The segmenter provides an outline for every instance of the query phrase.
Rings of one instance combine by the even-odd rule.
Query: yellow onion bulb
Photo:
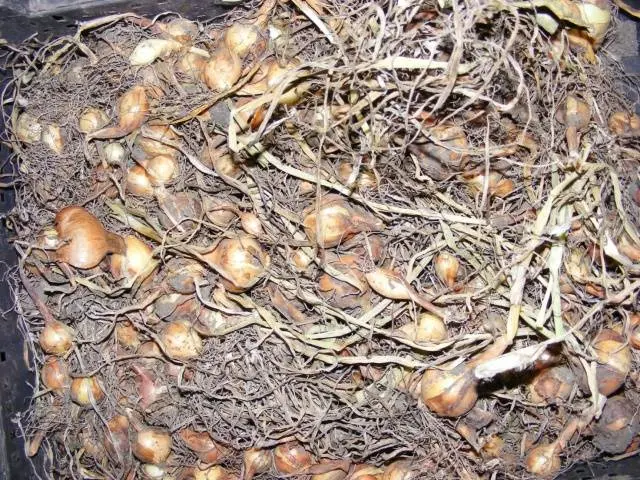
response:
[[[118,165],[122,164],[125,160],[126,156],[126,152],[124,148],[121,144],[116,142],[108,143],[104,148],[104,156],[107,164],[112,165]]]
[[[129,58],[130,65],[135,66],[144,66],[149,65],[157,59],[166,57],[182,48],[182,43],[172,39],[145,39],[138,43],[132,52]]]
[[[61,392],[69,386],[71,382],[67,367],[63,359],[51,356],[53,357],[47,357],[40,371],[40,377],[45,387],[55,392]]]
[[[130,424],[127,416],[119,414],[111,418],[106,425],[106,430],[104,433],[103,444],[110,455],[122,462],[130,453],[129,429]]]
[[[352,473],[348,478],[351,480],[380,480],[384,470],[378,467],[372,465],[366,464],[357,464]]]
[[[178,59],[175,65],[176,71],[185,76],[186,78],[194,80],[203,80],[204,73],[208,60],[206,57],[196,52],[187,52]]]
[[[610,395],[619,389],[624,383],[631,369],[632,361],[631,351],[628,344],[622,335],[615,331],[610,329],[604,329],[597,335],[592,344],[598,363],[596,370],[596,376],[599,392],[606,396]]]
[[[451,370],[443,370],[432,368],[426,369],[421,382],[421,396],[424,403],[429,409],[440,416],[457,417],[463,415],[473,408],[478,398],[477,381],[473,375],[473,371],[463,364]]]
[[[321,204],[318,212],[315,211],[315,205],[308,209],[303,221],[303,225],[308,238],[312,241],[316,241],[321,248],[328,248],[336,246],[348,238],[351,234],[351,224],[352,212],[345,200],[333,200],[331,201],[326,201]]]
[[[216,465],[210,467],[202,469],[196,466],[193,470],[193,480],[234,480],[237,478],[228,472],[227,470],[220,466]]]
[[[164,429],[148,427],[144,427],[135,433],[133,442],[131,446],[134,456],[143,463],[154,464],[158,465],[164,463],[170,455],[172,446],[172,442],[170,433]]]
[[[398,300],[407,300],[411,299],[411,291],[400,275],[396,272],[386,268],[377,268],[365,274],[365,278],[372,289],[381,296],[391,299]]]
[[[64,147],[64,141],[60,127],[57,125],[49,124],[43,126],[42,130],[41,139],[42,143],[55,153],[59,155],[63,153]]]
[[[19,141],[29,144],[38,142],[41,140],[42,130],[42,126],[38,121],[36,117],[28,113],[24,112],[17,117],[16,124],[14,127],[14,131]]]
[[[236,292],[246,291],[255,285],[265,274],[270,264],[270,258],[257,240],[247,235],[241,235],[233,238],[226,238],[220,241],[212,251],[203,256],[209,263],[226,281],[224,285],[228,290]]]
[[[111,272],[114,277],[119,278],[125,278],[129,280],[135,279],[138,276],[148,272],[147,271],[153,262],[152,255],[152,248],[135,236],[130,235],[124,238],[125,246],[125,250],[123,254],[113,254],[111,257]]]
[[[180,138],[168,125],[145,125],[141,133],[136,138],[135,145],[145,153],[147,157],[151,158],[162,155],[176,157],[179,153],[177,149],[167,144],[170,143],[177,143]]]
[[[212,439],[208,432],[198,432],[190,428],[186,428],[179,431],[178,434],[188,448],[197,454],[197,455],[202,462],[206,464],[217,464],[224,460],[224,458],[228,456],[229,450],[216,442]]]
[[[533,448],[526,457],[525,463],[527,471],[535,475],[542,477],[550,477],[555,475],[561,468],[561,459],[557,448],[555,444],[542,444]]]
[[[173,478],[171,477],[167,477],[167,469],[162,466],[151,464],[142,464],[141,467],[142,473],[144,478],[150,480],[168,480]]]
[[[268,89],[278,91],[281,84],[286,81],[292,82],[296,80],[296,76],[289,76],[291,72],[299,67],[301,62],[296,58],[289,60],[286,64],[280,65],[275,59],[271,62],[268,68],[266,76],[266,84]],[[278,103],[286,105],[295,105],[301,98],[304,93],[309,87],[309,82],[303,82],[296,85],[287,85],[284,91],[278,99]]]
[[[640,116],[622,111],[617,111],[612,114],[609,119],[608,124],[609,129],[612,134],[618,136],[636,136],[640,135]]]
[[[420,314],[415,331],[415,342],[420,343],[438,343],[443,341],[447,338],[448,334],[446,326],[443,320],[437,316],[427,312]]]
[[[263,235],[264,231],[260,220],[257,215],[251,212],[242,212],[240,215],[240,219],[241,225],[244,231],[248,234],[258,237]]]
[[[102,128],[108,124],[110,120],[106,113],[101,108],[91,107],[82,112],[79,118],[78,124],[80,132],[87,134],[90,134]]]
[[[310,256],[305,253],[302,249],[299,249],[294,251],[291,255],[291,263],[294,270],[301,273],[301,272],[306,272],[313,260]]]
[[[71,385],[70,394],[72,401],[82,406],[88,406],[101,401],[104,397],[104,393],[96,377],[82,377],[73,379]]]
[[[273,450],[273,463],[275,468],[280,474],[289,475],[298,475],[302,474],[314,463],[312,455],[300,444],[296,442],[291,442],[279,445]]]
[[[49,354],[61,356],[66,354],[73,347],[73,343],[75,336],[75,331],[70,327],[56,320],[53,320],[46,323],[39,336],[39,343],[43,351]]]
[[[71,206],[61,209],[55,216],[55,227],[59,237],[63,244],[56,249],[57,259],[79,269],[88,269],[97,266],[108,253],[122,253],[125,247],[123,239],[118,235],[106,231],[98,219],[81,206]]]
[[[243,456],[243,468],[244,474],[243,478],[246,480],[250,480],[257,474],[266,473],[271,468],[271,452],[265,449],[252,448],[245,450]]]
[[[126,177],[126,190],[134,195],[144,197],[152,197],[154,194],[154,189],[149,176],[144,168],[138,165],[136,165],[128,170]]]
[[[171,358],[184,361],[195,358],[200,355],[203,348],[202,340],[196,331],[194,330],[189,322],[184,320],[180,320],[169,323],[162,332],[160,337],[166,353]]]
[[[235,23],[226,29],[224,33],[224,42],[229,49],[241,58],[247,56],[260,38],[260,30],[255,24]]]
[[[453,255],[446,252],[440,252],[434,259],[434,265],[436,274],[438,277],[447,287],[452,288],[455,284],[460,266],[458,259]]]
[[[177,178],[179,174],[179,166],[177,160],[171,156],[163,155],[159,155],[146,162],[144,166],[150,181],[151,185],[157,186],[166,184]]]
[[[385,465],[381,480],[412,480],[417,478],[421,472],[417,469],[412,467],[412,462],[409,460],[397,460],[386,466]]]
[[[581,16],[586,25],[587,30],[592,41],[595,47],[601,46],[611,21],[611,14],[609,2],[598,0],[584,0],[577,3],[577,8],[580,10]]]
[[[184,43],[191,42],[198,34],[198,25],[193,21],[183,18],[175,18],[165,24],[163,30],[167,34],[177,41]]]
[[[563,365],[546,368],[537,373],[528,386],[530,400],[535,403],[565,401],[569,398],[575,384],[575,378],[571,370]]]
[[[242,71],[242,66],[241,61],[238,55],[231,51],[226,47],[220,47],[211,56],[205,67],[204,74],[204,79],[207,86],[212,90],[220,92],[230,89],[240,78]]]

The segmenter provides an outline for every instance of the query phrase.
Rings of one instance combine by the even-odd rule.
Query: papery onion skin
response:
[[[134,195],[144,197],[152,197],[155,191],[150,178],[144,168],[138,164],[128,170],[126,178],[126,187],[127,191]]]
[[[120,138],[125,136],[132,132],[143,124],[150,110],[150,106],[145,87],[139,85],[131,88],[125,92],[119,100],[118,111],[118,124],[117,126],[100,129],[89,134],[89,138],[101,139]]]
[[[108,253],[122,253],[126,247],[121,236],[106,231],[98,219],[81,206],[70,206],[62,209],[56,214],[55,221],[56,227],[60,240],[65,243],[56,250],[58,259],[76,268],[87,269],[97,266]]]
[[[45,387],[55,392],[61,392],[70,386],[71,382],[71,379],[69,375],[67,366],[63,360],[56,357],[47,357],[40,371],[40,376]]]
[[[305,450],[301,444],[294,442],[291,442],[279,445],[273,450],[273,463],[276,470],[281,474],[290,475],[303,474],[313,463],[313,458],[309,452]]]
[[[212,55],[210,59],[207,63],[204,72],[204,79],[207,86],[212,90],[221,92],[230,89],[240,78],[242,71],[242,65],[239,56],[225,47],[219,47]]]
[[[59,155],[63,153],[64,149],[64,141],[60,127],[56,125],[49,124],[44,126],[42,130],[41,141],[50,149],[54,152]]]
[[[440,279],[447,287],[452,288],[455,284],[460,265],[458,259],[453,255],[446,252],[440,252],[434,259],[435,272]]]
[[[178,177],[180,171],[178,163],[173,157],[165,155],[159,155],[144,163],[144,167],[150,180],[150,183],[154,186],[165,185]]]
[[[197,333],[192,327],[190,323],[186,321],[175,321],[167,325],[161,334],[161,338],[166,354],[174,359],[185,361],[197,357],[201,352],[203,348],[202,340]]]
[[[226,29],[224,35],[224,41],[227,47],[241,58],[246,56],[254,47],[260,38],[260,29],[254,24],[235,23]]]
[[[39,336],[39,343],[41,347],[46,353],[60,356],[64,355],[72,348],[75,335],[74,329],[56,320],[51,322],[47,322]]]
[[[73,379],[71,385],[71,399],[76,403],[82,406],[88,406],[101,401],[105,395],[103,390],[95,377],[84,377]]]
[[[135,142],[135,146],[139,148],[150,158],[162,155],[169,156],[175,158],[179,153],[177,149],[167,144],[179,142],[179,137],[168,125],[145,125],[137,136]]]
[[[111,257],[111,272],[114,277],[119,278],[126,278],[130,280],[143,273],[147,270],[152,263],[152,248],[132,234],[124,238],[125,246],[125,250],[124,254],[113,254]]]
[[[104,154],[107,164],[112,165],[119,165],[125,160],[126,156],[126,152],[124,148],[121,144],[116,142],[112,142],[105,146],[104,150]]]
[[[529,472],[542,477],[550,477],[556,474],[561,469],[561,461],[555,444],[542,444],[533,448],[529,453],[525,461],[526,468]]]
[[[528,386],[530,399],[533,403],[552,402],[559,402],[566,401],[571,393],[575,382],[575,378],[571,370],[563,365],[546,368],[537,373]]]
[[[156,465],[164,463],[170,455],[172,447],[172,443],[171,436],[168,431],[162,429],[149,427],[144,427],[135,434],[132,444],[132,451],[135,457],[145,463],[156,464]]]

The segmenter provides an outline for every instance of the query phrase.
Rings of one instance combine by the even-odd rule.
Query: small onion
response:
[[[366,272],[365,277],[368,283],[373,290],[380,295],[390,299],[399,300],[409,300],[413,297],[410,289],[398,272],[385,268],[377,268],[367,273]]]
[[[478,398],[477,381],[473,376],[473,372],[466,364],[461,364],[451,370],[442,370],[434,368],[427,369],[422,377],[421,388],[422,400],[429,409],[438,415],[450,417],[458,417],[468,412],[475,404]]]
[[[116,278],[124,278],[131,280],[144,273],[151,274],[147,271],[153,263],[151,247],[133,235],[130,235],[124,238],[125,246],[125,250],[124,254],[113,254],[110,259],[111,273]]]
[[[279,104],[292,105],[297,103],[305,92],[309,87],[309,83],[305,82],[294,85],[296,79],[296,75],[290,75],[294,70],[298,69],[301,63],[299,59],[293,58],[283,65],[280,65],[278,61],[274,59],[270,61],[266,75],[266,86],[268,90],[278,91],[282,83],[286,81],[289,83],[278,99]]]
[[[88,406],[101,401],[104,397],[104,393],[96,377],[82,377],[73,379],[70,391],[72,401],[82,406]]]
[[[226,29],[224,33],[224,42],[229,49],[241,58],[246,56],[254,47],[260,38],[260,29],[255,24],[235,23]]]
[[[171,453],[172,443],[171,436],[167,430],[149,427],[144,427],[135,433],[132,445],[132,451],[135,457],[142,462],[153,464],[161,464],[165,462]]]
[[[208,432],[198,432],[190,428],[186,428],[179,431],[178,434],[188,448],[196,453],[201,462],[211,465],[221,463],[230,453],[228,449],[214,441],[211,437]]]
[[[129,456],[130,449],[129,432],[129,421],[127,417],[123,415],[116,415],[107,422],[107,427],[104,436],[104,446],[109,454],[120,462]]]
[[[584,0],[577,3],[577,7],[585,24],[590,37],[595,47],[601,46],[611,21],[611,15],[609,2],[598,0]]]
[[[150,178],[145,169],[142,166],[136,165],[128,170],[126,177],[126,190],[134,195],[144,197],[152,197],[155,191]]]
[[[194,261],[182,258],[171,259],[167,266],[168,273],[165,281],[172,291],[185,295],[194,293],[196,289],[195,283],[203,283],[205,275],[205,267]],[[163,297],[155,303],[159,307]],[[164,300],[170,300],[168,297]]]
[[[151,184],[155,186],[163,185],[175,179],[179,174],[179,166],[177,161],[173,157],[165,155],[159,155],[143,163]]]
[[[75,335],[75,331],[70,327],[56,320],[53,320],[46,323],[39,336],[39,343],[43,351],[49,354],[61,356],[64,355],[72,348]]]
[[[150,106],[145,87],[141,86],[134,86],[125,92],[121,97],[118,104],[118,125],[90,132],[88,138],[107,139],[124,137],[138,128],[143,124],[149,112]]]
[[[234,480],[238,478],[231,474],[225,469],[220,466],[216,465],[201,470],[197,467],[193,469],[193,480]]]
[[[552,403],[566,401],[571,393],[575,382],[575,378],[570,368],[562,365],[544,369],[535,376],[528,386],[529,392],[529,396],[532,402],[537,403],[547,402]]]
[[[449,123],[444,123],[439,125],[433,126],[427,129],[429,136],[434,139],[437,143],[414,144],[414,151],[420,153],[417,155],[420,165],[424,168],[427,173],[433,171],[433,165],[438,165],[458,169],[465,163],[468,156],[469,144],[465,130],[460,126]]]
[[[251,480],[257,474],[266,473],[271,468],[271,452],[264,449],[251,448],[246,450],[243,455],[243,473],[244,471],[243,480]]]
[[[168,324],[162,332],[160,337],[166,353],[169,357],[179,360],[188,360],[196,357],[201,353],[203,346],[202,341],[200,337],[188,321],[175,321]]]
[[[141,467],[142,473],[144,478],[151,480],[168,480],[172,477],[166,477],[167,472],[166,468],[157,465],[151,464],[142,464]]]
[[[108,253],[122,253],[126,247],[123,240],[120,236],[105,230],[99,220],[85,209],[78,206],[70,206],[64,208],[57,213],[55,219],[55,226],[60,240],[65,243],[55,251],[59,260],[77,268],[86,269],[96,267]]]
[[[22,142],[30,144],[38,142],[41,140],[42,130],[42,126],[34,116],[28,113],[24,112],[17,117],[16,123],[14,130],[17,138]]]
[[[163,227],[170,229],[175,229],[181,232],[194,229],[199,226],[198,221],[203,215],[203,208],[202,203],[199,197],[196,193],[189,191],[184,191],[173,194],[163,191],[156,191],[157,199],[162,210],[158,214],[158,219]]]
[[[137,350],[141,343],[139,338],[138,333],[131,322],[126,320],[117,324],[115,329],[116,339],[119,345],[125,348],[130,349],[134,351]]]
[[[563,106],[556,112],[556,120],[566,127],[566,136],[568,149],[570,153],[577,153],[579,146],[579,141],[578,132],[587,127],[591,118],[591,110],[588,104],[574,95],[569,94]]]
[[[448,334],[446,326],[443,320],[435,315],[426,312],[421,314],[416,325],[414,323],[410,323],[404,326],[400,329],[402,331],[413,341],[417,343],[437,343],[441,342],[447,338]]]
[[[243,212],[239,214],[242,228],[248,234],[258,237],[264,234],[262,224],[258,216],[251,212]]]
[[[436,274],[438,277],[447,287],[452,288],[455,284],[460,265],[458,259],[453,255],[446,252],[440,252],[434,259],[434,265]]]
[[[542,477],[550,477],[555,475],[559,470],[561,466],[561,461],[557,446],[553,443],[551,444],[542,444],[535,447],[530,451],[526,458],[525,463],[527,471],[535,475]]]
[[[629,342],[631,346],[635,349],[640,349],[640,313],[635,313],[631,315],[629,323]]]
[[[166,57],[182,48],[182,44],[176,40],[166,39],[145,39],[138,43],[129,57],[129,63],[133,66],[144,66],[149,65],[157,59]]]
[[[366,169],[361,169],[355,176],[353,183],[357,188],[361,190],[374,189],[378,187],[378,180],[373,171]],[[339,164],[337,168],[338,176],[341,182],[346,184],[353,175],[353,164],[349,162],[345,161]]]
[[[41,379],[45,387],[55,392],[61,392],[69,386],[71,382],[67,367],[64,360],[54,357],[47,357],[41,369],[40,374]]]
[[[162,155],[173,157],[175,158],[179,151],[166,143],[175,143],[179,142],[179,137],[168,125],[145,125],[140,134],[136,137],[135,146],[140,149],[150,158]]]
[[[90,134],[102,128],[108,124],[110,120],[106,113],[102,109],[91,107],[87,109],[80,115],[78,123],[80,132],[87,134]]]
[[[211,90],[218,91],[224,91],[230,89],[240,78],[242,71],[242,64],[239,56],[226,47],[222,46],[215,51],[207,63],[204,72],[204,79],[206,84]]]
[[[176,71],[185,76],[186,78],[194,80],[204,80],[204,71],[208,62],[208,58],[196,52],[187,52],[178,59],[175,65]]]
[[[292,266],[294,270],[300,273],[305,272],[308,268],[311,263],[312,263],[313,259],[305,253],[302,249],[299,249],[294,251],[291,255],[291,260]]]
[[[355,466],[353,471],[349,477],[348,476],[349,480],[380,480],[384,470],[375,466],[366,464],[359,464]]]
[[[157,360],[163,358],[163,354],[161,349],[155,341],[148,341],[141,344],[139,348],[137,349],[136,354],[141,357],[139,361],[144,364],[151,367]]]
[[[310,240],[316,242],[321,248],[330,248],[338,245],[357,233],[378,231],[382,229],[382,223],[374,216],[351,207],[346,200],[337,195],[327,195],[321,200],[318,210],[314,204],[303,212],[304,217],[303,224],[305,232]]]
[[[164,32],[174,39],[182,43],[187,43],[193,40],[198,34],[198,25],[193,21],[183,18],[175,18],[166,23],[162,28]]]
[[[124,148],[121,144],[116,142],[113,142],[106,145],[104,149],[104,154],[107,164],[112,165],[119,165],[123,163],[126,157],[126,152]]]
[[[64,140],[61,131],[60,127],[57,125],[49,124],[44,126],[42,129],[41,139],[42,143],[54,152],[59,155],[63,153],[64,147]]]
[[[503,198],[512,193],[515,189],[515,185],[512,180],[503,178],[499,173],[491,171],[487,180],[483,173],[471,172],[463,174],[463,178],[471,190],[473,194],[482,194],[486,182],[488,181],[488,194],[502,198]]]
[[[210,222],[219,227],[228,227],[236,218],[236,208],[234,204],[228,201],[220,199],[216,197],[205,195],[203,195],[203,207]]]
[[[139,405],[142,410],[145,410],[167,392],[167,387],[164,385],[158,385],[154,375],[143,367],[134,364],[131,368],[136,375],[136,384],[139,396]]]
[[[610,329],[604,329],[595,338],[592,345],[595,352],[598,363],[596,370],[596,376],[599,392],[606,396],[610,395],[619,389],[624,383],[628,374],[631,369],[632,357],[630,348],[623,337],[618,333]]]
[[[264,275],[270,264],[270,258],[257,240],[246,235],[222,239],[213,250],[204,256],[205,260],[224,278],[224,285],[228,290],[236,292],[246,291],[255,285]]]
[[[298,475],[302,474],[314,463],[312,455],[300,444],[296,442],[291,442],[279,445],[273,450],[273,463],[276,470],[280,473],[286,475]]]

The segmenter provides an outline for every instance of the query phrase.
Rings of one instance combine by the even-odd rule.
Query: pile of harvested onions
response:
[[[395,1],[265,0],[252,9],[232,11],[223,21],[199,23],[167,13],[152,20],[128,13],[81,23],[76,35],[43,44],[34,39],[5,51],[14,75],[3,103],[12,106],[5,140],[15,152],[17,207],[6,219],[20,260],[13,281],[15,304],[36,378],[32,407],[18,419],[30,454],[55,478],[233,479],[299,477],[328,480],[442,478],[551,477],[578,461],[634,455],[640,447],[640,302],[640,154],[640,119],[618,91],[634,89],[609,52],[613,9],[608,0],[399,0]]]

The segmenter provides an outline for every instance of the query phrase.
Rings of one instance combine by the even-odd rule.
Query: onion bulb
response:
[[[167,392],[167,386],[159,384],[154,374],[139,365],[134,364],[131,368],[136,375],[136,383],[139,399],[138,403],[141,409],[145,410]]]
[[[47,357],[40,371],[40,377],[45,387],[55,392],[61,392],[69,386],[71,382],[67,367],[64,360],[54,357]]]
[[[196,193],[189,191],[184,191],[173,194],[169,194],[165,191],[156,191],[157,199],[161,209],[158,215],[158,219],[163,227],[170,229],[176,229],[182,232],[199,227],[198,220],[202,218],[203,214],[202,202]]]
[[[203,257],[224,279],[223,283],[226,289],[235,292],[246,291],[255,285],[264,275],[270,264],[270,258],[256,239],[246,235],[242,235],[232,238],[226,238],[220,241],[212,251]]]
[[[313,259],[305,253],[302,249],[298,249],[293,252],[290,257],[292,266],[294,270],[300,273],[305,272],[308,268],[311,263],[312,263]]]
[[[175,179],[179,174],[179,165],[175,158],[167,155],[158,155],[143,163],[151,184],[151,185],[156,186],[164,185]]]
[[[183,75],[185,77],[192,80],[204,80],[204,71],[208,62],[208,58],[196,52],[187,52],[178,59],[175,65],[176,71]]]
[[[629,342],[632,347],[636,349],[640,349],[640,313],[635,313],[631,315],[629,323]]]
[[[251,212],[241,212],[239,216],[242,228],[248,234],[258,237],[264,234],[262,224],[258,216]]]
[[[622,111],[618,111],[613,113],[610,117],[608,123],[609,130],[613,135],[627,137],[634,137],[640,135],[640,116]]]
[[[230,473],[223,467],[216,465],[203,469],[196,467],[193,470],[193,480],[237,480],[236,476]]]
[[[244,471],[243,480],[251,480],[255,475],[267,472],[271,466],[271,452],[264,449],[251,448],[246,450],[243,455],[243,473]]]
[[[382,227],[382,222],[372,215],[350,206],[346,200],[339,196],[330,194],[323,197],[317,210],[315,204],[304,211],[303,227],[308,238],[322,248],[330,248],[338,245],[357,233],[364,232],[380,231]]]
[[[116,142],[108,143],[104,148],[104,155],[107,165],[118,165],[122,164],[125,160],[126,156],[126,152],[124,148],[121,144]]]
[[[434,265],[436,274],[438,277],[447,287],[452,288],[455,284],[460,265],[458,259],[453,255],[446,252],[440,252],[434,259]]]
[[[118,343],[121,347],[135,351],[139,348],[141,343],[139,338],[138,333],[131,322],[127,320],[119,322],[118,323],[115,328],[116,339]]]
[[[108,124],[110,120],[106,113],[101,109],[94,107],[90,107],[80,114],[78,123],[80,132],[87,134],[90,134],[101,129]]]
[[[273,451],[273,463],[275,468],[280,474],[289,475],[301,475],[314,463],[312,455],[300,444],[296,442],[289,442],[277,446]]]
[[[149,65],[159,58],[164,58],[181,49],[183,45],[179,42],[171,39],[145,39],[138,43],[129,57],[129,63],[133,66],[144,66]]]
[[[194,261],[182,258],[176,258],[167,263],[168,274],[165,281],[172,291],[186,295],[194,293],[196,289],[195,283],[203,283],[205,275],[205,267]],[[180,297],[173,299],[166,295],[156,301],[156,307],[161,307],[163,300],[183,300]]]
[[[353,471],[349,477],[348,476],[349,480],[380,480],[384,470],[375,466],[366,464],[359,464],[355,466]]]
[[[216,51],[212,53],[211,57],[205,66],[204,75],[204,79],[207,86],[212,90],[220,92],[230,89],[240,78],[242,71],[242,66],[240,57],[225,46],[221,46]]]
[[[132,451],[135,457],[142,462],[153,464],[161,464],[165,462],[171,453],[172,443],[171,436],[167,430],[149,427],[144,427],[135,433],[132,445]]]
[[[461,364],[451,370],[442,370],[434,368],[427,369],[422,377],[421,392],[422,400],[429,409],[438,415],[450,417],[457,417],[463,415],[473,408],[478,398],[477,381],[473,375],[473,371],[464,364]]]
[[[49,124],[43,126],[42,130],[41,139],[42,143],[55,153],[59,155],[63,153],[64,147],[64,140],[61,131],[60,127],[57,125]]]
[[[45,326],[39,336],[39,343],[43,351],[46,353],[54,355],[63,356],[72,348],[75,335],[75,331],[70,327],[56,320],[46,322]]]
[[[526,458],[525,463],[527,471],[535,475],[542,477],[550,477],[555,475],[559,470],[561,466],[561,461],[558,449],[555,443],[550,444],[542,444],[535,447],[530,451]]]
[[[397,300],[409,300],[413,298],[410,288],[398,273],[392,270],[385,268],[377,268],[367,273],[366,272],[365,277],[368,283],[373,290],[380,295],[387,298]]]
[[[224,41],[227,47],[228,48],[237,55],[242,58],[249,54],[259,40],[260,38],[260,29],[254,24],[240,23],[238,22],[228,27],[224,33]]]
[[[368,169],[361,168],[354,177],[352,184],[361,190],[374,189],[378,187],[378,180],[374,172]],[[338,165],[337,170],[338,177],[342,183],[347,184],[353,175],[353,164],[347,161],[343,161]]]
[[[599,391],[603,395],[607,396],[615,392],[623,385],[630,370],[632,361],[631,351],[623,336],[611,329],[604,329],[597,335],[592,344],[598,363],[596,370],[596,377]]]
[[[560,365],[546,368],[539,372],[535,376],[528,386],[530,400],[535,403],[542,403],[544,402],[553,403],[566,401],[571,393],[575,384],[575,378],[570,368]]]
[[[463,173],[463,178],[473,194],[482,194],[485,186],[485,182],[488,182],[488,194],[494,196],[503,198],[511,194],[515,189],[515,183],[510,179],[505,179],[499,173],[491,171],[487,179],[483,173],[473,172]]]
[[[29,144],[38,142],[41,140],[42,130],[42,126],[34,116],[28,113],[24,112],[17,117],[16,123],[14,130],[17,138],[22,142]]]
[[[141,467],[143,478],[150,480],[172,480],[174,477],[168,477],[166,468],[158,465],[150,464],[142,464]]]
[[[134,144],[145,153],[147,157],[151,158],[162,155],[175,158],[179,151],[166,143],[177,143],[180,137],[167,125],[146,125],[137,136]]]
[[[183,18],[175,18],[162,25],[162,30],[173,39],[182,43],[188,43],[195,39],[198,34],[198,25],[193,21]]]
[[[203,348],[202,341],[200,337],[188,321],[181,320],[169,323],[162,332],[160,338],[164,347],[164,351],[170,358],[185,361],[197,357],[201,352]]]
[[[459,169],[466,161],[468,155],[469,145],[465,130],[460,126],[449,123],[432,126],[427,129],[429,137],[436,141],[422,144],[414,144],[414,151],[419,153],[417,156],[420,164],[428,172],[432,170],[431,164],[442,165],[456,169]]]
[[[104,397],[104,393],[96,377],[82,377],[73,379],[71,385],[70,394],[72,401],[82,406],[88,406],[101,401]]]
[[[242,88],[242,93],[252,95],[261,95],[269,91],[275,92],[279,92],[284,81],[288,83],[278,98],[278,103],[286,105],[293,105],[297,103],[310,85],[308,82],[294,84],[299,77],[299,73],[293,73],[301,66],[301,61],[294,57],[282,65],[275,59],[271,59],[267,60],[262,68],[263,76],[257,74],[258,79]]]
[[[231,224],[236,218],[236,208],[234,204],[228,201],[220,199],[216,197],[206,195],[203,195],[203,207],[206,213],[208,220],[216,226],[225,228]]]
[[[125,249],[125,244],[122,238],[118,235],[105,230],[99,220],[85,209],[78,206],[71,206],[61,209],[55,216],[55,228],[63,245],[57,248],[56,253],[58,260],[77,268],[86,269],[96,267],[108,253],[123,253]]]
[[[179,431],[178,434],[188,448],[196,453],[201,462],[211,465],[221,463],[229,454],[229,450],[212,439],[208,432],[198,432],[190,428],[186,428]]]
[[[149,112],[150,107],[146,92],[145,87],[141,86],[134,86],[128,90],[121,96],[118,106],[118,126],[101,129],[89,133],[88,138],[107,139],[124,137],[138,128],[143,124]]]
[[[144,197],[152,197],[155,191],[150,178],[143,166],[135,165],[128,170],[126,177],[126,190],[134,195]]]
[[[579,147],[579,139],[578,132],[587,127],[591,118],[591,110],[588,104],[574,95],[568,95],[564,104],[557,112],[555,119],[566,127],[566,137],[569,154],[577,154]]]
[[[120,462],[123,462],[126,457],[129,456],[130,449],[129,432],[129,421],[127,417],[123,415],[116,415],[108,421],[106,430],[104,434],[104,445],[109,454]]]
[[[113,254],[110,260],[111,272],[114,277],[119,279],[124,277],[128,280],[132,280],[143,274],[150,275],[149,268],[153,265],[152,252],[152,248],[132,234],[124,238],[125,246],[124,254]]]
[[[601,45],[611,22],[611,15],[609,2],[605,0],[584,0],[577,3],[577,7],[594,46],[597,47]]]
[[[426,312],[421,314],[418,320],[417,325],[412,322],[407,324],[399,329],[411,340],[417,343],[437,343],[441,342],[447,338],[448,334],[446,326],[443,320],[435,315]]]

